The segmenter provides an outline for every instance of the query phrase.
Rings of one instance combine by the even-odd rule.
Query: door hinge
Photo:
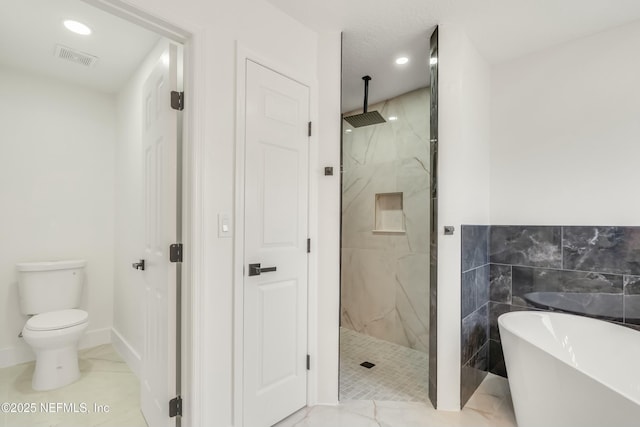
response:
[[[184,108],[184,92],[171,91],[171,108],[175,110],[182,111]]]
[[[175,243],[170,245],[170,262],[174,263],[179,262],[183,262],[183,244],[181,243]]]
[[[310,370],[310,355],[307,355],[306,358],[306,366],[307,370]]]
[[[308,136],[311,137],[312,135],[312,122],[308,122]]]
[[[181,396],[178,396],[170,400],[169,405],[169,414],[170,418],[178,416],[182,416],[182,400]]]
[[[311,240],[309,237],[307,240],[307,253],[310,253],[311,249]]]

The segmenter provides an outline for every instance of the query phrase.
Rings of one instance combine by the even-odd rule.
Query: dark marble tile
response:
[[[489,284],[490,264],[485,264],[485,265],[475,270],[476,272],[475,282],[476,288],[476,306],[479,307],[485,304],[489,301],[490,283]]]
[[[465,364],[461,367],[461,380],[460,399],[461,407],[465,407],[464,406],[487,375],[489,356],[489,343],[485,343],[473,357]]]
[[[606,319],[622,319],[622,280],[623,276],[601,273],[543,269],[514,266],[512,270],[512,305],[517,306],[522,306],[556,310]]]
[[[462,225],[462,272],[467,271],[474,268],[482,266],[488,263],[489,226],[483,225]]]
[[[481,347],[488,341],[488,305],[487,303],[462,320],[461,349],[461,360],[462,364],[467,363],[474,354],[478,352]]]
[[[640,276],[624,276],[624,323],[636,325],[640,325]]]
[[[509,312],[520,311],[539,310],[531,307],[526,307],[516,306],[508,304],[489,302],[489,339],[499,341],[501,340],[499,332],[498,321],[499,316]]]
[[[489,357],[488,370],[492,373],[507,378],[506,366],[505,364],[502,346],[500,341],[490,340],[489,343]]]
[[[511,303],[512,287],[512,280],[511,267],[510,265],[490,264],[490,272],[489,276],[490,284],[490,292],[489,299],[494,302]]]
[[[497,321],[499,316],[506,313],[510,312],[512,306],[509,304],[489,302],[489,338],[492,340],[500,341],[499,329]]]
[[[461,318],[464,318],[476,310],[476,281],[477,269],[473,269],[462,273],[461,305]]]
[[[561,248],[561,227],[557,226],[491,226],[490,233],[490,263],[552,268],[560,268],[562,263]]]
[[[563,227],[563,264],[565,269],[585,271],[595,271],[608,273],[640,275],[640,227],[599,227],[573,226],[571,227]]]

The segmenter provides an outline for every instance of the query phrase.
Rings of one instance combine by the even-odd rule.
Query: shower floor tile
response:
[[[340,328],[340,400],[373,400],[426,402],[428,398],[428,357],[426,353],[365,335],[346,328]],[[369,362],[376,365],[370,369],[360,365],[364,362]]]

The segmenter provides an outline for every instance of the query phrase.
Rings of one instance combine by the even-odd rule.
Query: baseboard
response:
[[[85,332],[79,342],[78,349],[85,349],[111,343],[111,337],[110,328],[103,328],[101,329],[89,330]]]
[[[35,360],[35,355],[29,346],[25,343],[21,343],[21,344],[14,347],[7,347],[0,350],[0,368],[4,368],[28,362]]]
[[[138,353],[120,333],[115,328],[111,328],[111,341],[115,349],[124,360],[133,373],[139,378],[140,377],[141,361],[141,357]]]

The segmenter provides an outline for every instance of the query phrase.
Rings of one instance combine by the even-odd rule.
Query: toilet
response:
[[[17,264],[18,276],[18,286],[20,309],[22,313],[30,316],[22,331],[22,335],[26,343],[30,345],[36,356],[36,364],[31,387],[38,391],[50,390],[62,387],[78,380],[80,376],[77,353],[78,343],[88,325],[88,312],[78,309],[84,280],[84,268],[87,262],[83,260],[68,260],[66,261],[56,261],[21,263]]]

